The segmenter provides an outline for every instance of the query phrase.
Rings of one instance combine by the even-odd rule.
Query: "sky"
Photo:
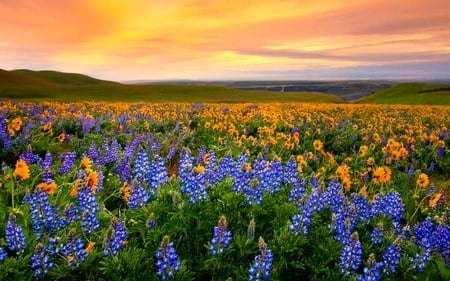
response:
[[[99,78],[117,81],[146,79],[151,80],[178,79],[211,80],[293,80],[352,79],[450,79],[450,0],[347,0],[343,1],[321,0],[163,0],[0,0],[0,68],[8,70],[25,68],[36,70],[46,69],[82,73]]]

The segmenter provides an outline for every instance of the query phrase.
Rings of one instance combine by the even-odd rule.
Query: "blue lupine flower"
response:
[[[41,159],[38,154],[34,154],[32,151],[31,145],[28,145],[25,151],[21,154],[20,154],[18,158],[23,160],[29,165],[30,165],[37,162]]]
[[[27,246],[25,242],[25,236],[22,227],[18,226],[16,222],[16,217],[14,214],[10,214],[9,219],[6,225],[6,245],[10,251],[11,251],[18,255],[22,253],[26,247]]]
[[[219,220],[218,224],[219,225],[214,227],[214,232],[213,237],[211,241],[211,245],[209,249],[212,253],[213,257],[214,256],[218,254],[222,254],[224,249],[228,248],[232,239],[232,235],[230,231],[227,230],[227,222],[225,216],[222,215]]]
[[[67,261],[67,267],[71,267],[75,265],[77,267],[84,262],[88,255],[88,254],[85,250],[84,244],[82,239],[76,237],[74,231],[70,231],[68,235],[67,234],[66,244],[60,244],[56,250],[59,253],[65,257]]]
[[[169,179],[166,166],[165,166],[163,158],[157,155],[156,155],[154,159],[152,160],[151,169],[152,170],[151,185],[150,185],[153,191],[160,187],[164,184],[168,182]]]
[[[374,228],[370,236],[370,239],[373,244],[377,245],[381,245],[382,241],[384,237],[383,226],[383,224],[380,224],[380,225]]]
[[[48,184],[52,182],[53,182],[52,171],[52,154],[49,152],[47,152],[43,161],[41,164],[43,171],[42,181]]]
[[[113,137],[111,143],[111,145],[105,154],[105,164],[110,164],[115,162],[118,161],[119,157],[118,151],[122,149],[121,148],[120,145],[115,137]]]
[[[161,280],[165,280],[173,277],[175,273],[179,271],[181,263],[179,261],[178,256],[174,247],[173,246],[173,242],[169,242],[169,238],[167,235],[163,237],[161,244],[155,257],[157,260],[155,264],[157,270],[156,274],[161,277]]]
[[[281,184],[283,180],[283,170],[281,162],[279,158],[275,157],[276,158],[269,162],[268,172],[266,168],[266,172],[264,178],[263,176],[264,181],[268,186],[265,187],[265,190],[271,193],[279,192],[280,190]]]
[[[432,235],[433,235],[433,247],[436,252],[441,254],[443,258],[445,263],[450,266],[450,226],[445,224],[444,222],[441,222],[436,228]]]
[[[263,279],[267,280],[270,279],[270,272],[272,265],[273,259],[273,255],[271,250],[267,248],[267,245],[262,237],[260,237],[258,243],[260,254],[255,257],[253,266],[249,269],[249,281],[253,281],[253,280],[257,281]]]
[[[70,171],[72,167],[75,163],[76,159],[76,152],[68,152],[59,156],[59,158],[63,159],[63,161],[61,165],[59,170],[59,174],[61,175],[65,174]]]
[[[180,154],[179,164],[178,169],[179,181],[182,189],[182,193],[184,193],[183,191],[183,187],[185,188],[186,184],[187,185],[192,174],[193,166],[193,160],[189,150],[187,149],[183,149]]]
[[[53,206],[50,202],[48,198],[48,194],[44,191],[37,189],[33,194],[25,194],[24,201],[30,205],[31,219],[33,226],[33,230],[36,235],[36,239],[38,240],[44,236],[53,234],[57,231],[59,226],[62,219],[58,215],[59,211],[57,207]]]
[[[299,209],[302,205],[302,201],[306,190],[306,182],[303,178],[299,177],[295,183],[294,181],[294,186],[290,191],[290,195],[288,201],[290,202],[294,202],[294,203]]]
[[[417,272],[421,272],[425,269],[426,261],[427,263],[430,259],[431,252],[431,248],[421,248],[420,253],[416,253],[414,257],[410,258],[409,262],[413,265],[413,269],[419,271]]]
[[[93,161],[93,163],[97,164],[99,162],[97,162],[100,156],[100,153],[98,149],[97,148],[96,144],[93,142],[91,142],[89,148],[87,152],[87,157]]]
[[[31,265],[31,267],[34,271],[33,277],[39,277],[47,274],[49,270],[55,267],[55,263],[51,262],[49,253],[47,253],[47,247],[42,244],[43,243],[38,243],[36,246],[34,253],[31,257],[30,259]]]
[[[151,177],[151,171],[149,158],[147,152],[144,150],[140,150],[136,155],[134,171],[135,178],[138,182],[140,184],[146,183],[150,185]]]
[[[415,171],[414,165],[412,163],[409,168],[409,169],[405,167],[405,172],[408,176],[410,178],[414,177]]]
[[[123,247],[127,240],[127,233],[124,226],[122,222],[117,219],[113,219],[109,228],[108,234],[105,238],[103,242],[103,257],[112,256],[116,256]]]
[[[7,257],[7,252],[6,252],[0,242],[0,262],[4,262]]]
[[[342,270],[342,273],[347,276],[348,275],[355,272],[361,264],[362,251],[362,247],[360,242],[358,233],[354,232],[351,236],[349,242],[344,244],[344,248],[342,253],[340,257],[340,263],[339,265]]]
[[[324,205],[321,201],[322,201],[322,193],[319,187],[318,189],[313,189],[312,194],[308,196],[305,194],[302,200],[302,204],[300,208],[300,214],[295,215],[292,219],[292,223],[289,227],[289,231],[294,231],[294,235],[296,236],[300,233],[306,236],[307,234],[307,229],[311,224],[311,219],[314,213],[318,212],[322,209]]]
[[[248,188],[252,174],[251,168],[250,165],[246,164],[242,164],[242,165],[239,170],[235,171],[234,174],[235,179],[234,180],[232,190],[233,192],[238,193],[244,192],[244,190],[248,189]]]
[[[207,152],[206,151],[206,147],[203,145],[202,145],[198,153],[198,155],[195,162],[196,165],[204,165],[204,158]]]
[[[232,156],[231,153],[228,152],[220,161],[218,165],[219,165],[217,176],[218,177],[217,179],[219,182],[228,177],[230,177],[233,175],[234,165],[234,161]]]
[[[344,203],[345,198],[341,184],[338,181],[334,180],[335,181],[330,181],[330,182],[327,187],[327,189],[323,195],[323,200],[324,204],[330,206],[333,213],[337,213],[342,207]]]
[[[0,117],[0,140],[3,140],[3,148],[4,150],[8,150],[12,147],[11,138],[7,130],[7,126],[4,114],[3,113]]]
[[[298,166],[297,162],[294,157],[292,155],[286,164],[283,175],[283,183],[287,184],[291,184],[293,185],[297,183],[298,172],[297,170]]]
[[[100,210],[96,199],[94,195],[90,186],[85,187],[78,187],[78,204],[80,208],[81,214],[81,224],[83,232],[88,234],[92,233],[98,229],[100,225],[99,221],[96,215],[96,213]]]
[[[400,244],[400,239],[397,239],[388,247],[383,255],[383,260],[384,264],[383,273],[385,273],[389,275],[391,273],[395,273],[396,271],[396,267],[400,264],[401,254],[402,249],[399,244]]]
[[[174,156],[175,156],[176,152],[176,148],[175,144],[172,143],[169,148],[168,152],[166,156],[166,160],[169,161],[171,161]]]
[[[149,216],[146,222],[146,228],[148,229],[152,229],[156,227],[157,225],[156,216],[154,212],[152,212]]]
[[[130,209],[139,208],[141,208],[145,206],[149,199],[149,196],[146,189],[141,185],[138,181],[134,180],[131,186],[130,191],[130,196],[128,200],[128,205]]]
[[[366,197],[361,194],[358,193],[354,193],[350,195],[350,200],[353,200],[353,204],[355,208],[357,218],[359,222],[368,223],[369,223],[370,217],[370,209],[369,204]]]
[[[208,187],[209,186],[213,186],[219,182],[219,175],[218,171],[219,169],[217,162],[216,155],[214,150],[211,150],[207,155],[205,165],[205,179]]]
[[[63,216],[66,223],[64,227],[63,228],[72,223],[80,220],[79,214],[78,213],[78,209],[74,204],[70,203],[69,203],[65,208],[63,212]]]
[[[363,269],[363,274],[357,277],[357,281],[377,281],[381,280],[380,270],[383,268],[383,262],[376,262],[374,254],[370,254],[367,262],[367,266]]]

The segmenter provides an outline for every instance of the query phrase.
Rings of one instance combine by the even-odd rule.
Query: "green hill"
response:
[[[355,103],[366,103],[389,104],[407,104],[416,105],[421,104],[446,105],[450,105],[450,83],[400,83],[386,89],[378,91],[374,93],[356,100]]]
[[[96,79],[85,75],[74,73],[67,73],[47,70],[43,71],[35,71],[23,69],[8,71],[0,70],[0,100],[35,101],[60,101],[64,102],[83,101],[128,102],[160,102],[164,103],[177,102],[185,102],[189,103],[198,102],[225,103],[248,102],[252,103],[257,102],[330,102],[341,103],[346,101],[342,98],[331,94],[304,92],[276,93],[267,91],[235,89],[223,86],[199,85],[178,85],[174,84],[166,85],[127,85],[114,82]]]
[[[41,86],[46,87],[70,85],[72,86],[93,85],[115,85],[119,83],[97,79],[86,75],[74,73],[68,73],[48,70],[38,71],[34,71],[25,69],[21,69],[9,71],[3,70],[0,69],[0,86],[3,87],[7,86],[12,87],[24,87]]]
[[[35,76],[13,71],[8,71],[1,69],[0,70],[0,87],[21,86],[51,86],[52,83],[51,83],[40,78]]]
[[[193,103],[197,102],[214,103],[241,103],[272,102],[323,102],[344,103],[344,99],[335,95],[319,93],[303,92],[276,93],[268,91],[242,90],[219,86],[193,85],[128,85],[119,84],[115,85],[99,85],[44,87],[40,86],[28,87],[0,87],[0,100],[35,101],[60,101],[64,102],[81,101],[131,102],[146,102],[163,103],[180,102]]]
[[[97,79],[86,75],[75,73],[69,73],[54,71],[47,70],[39,71],[34,71],[23,69],[15,70],[11,71],[11,72],[38,78],[44,81],[57,85],[106,85],[119,84],[114,82]]]

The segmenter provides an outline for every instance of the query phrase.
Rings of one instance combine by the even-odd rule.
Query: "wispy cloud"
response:
[[[342,77],[365,71],[392,76],[396,70],[400,76],[411,67],[418,68],[416,72],[408,71],[409,75],[423,75],[428,71],[430,78],[446,71],[450,74],[450,12],[448,0],[412,0],[407,2],[398,0],[334,1],[322,0],[305,2],[293,0],[286,1],[262,0],[256,5],[243,1],[170,0],[164,1],[130,0],[125,1],[113,0],[37,0],[33,1],[17,0],[0,0],[0,59],[4,68],[54,68],[62,70],[83,72],[103,78],[119,80],[133,79],[184,78],[239,78],[244,79],[260,75],[281,78],[308,71],[308,75]],[[440,72],[433,70],[437,65]]]

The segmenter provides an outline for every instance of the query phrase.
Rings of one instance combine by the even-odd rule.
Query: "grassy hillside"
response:
[[[0,68],[0,87],[50,87],[70,85],[72,86],[91,85],[115,85],[119,83],[96,79],[85,75],[74,73],[67,73],[47,70],[41,71],[35,71],[23,69],[9,71],[1,70]]]
[[[0,100],[37,101],[62,101],[67,102],[85,100],[89,101],[136,102],[211,102],[231,103],[240,102],[334,102],[341,103],[346,101],[336,95],[317,93],[303,92],[276,93],[267,91],[249,90],[242,90],[219,86],[201,85],[128,85],[96,79],[82,74],[57,72],[58,71],[34,71],[21,69],[10,71],[0,70]]]
[[[11,73],[17,74],[25,76],[32,77],[42,80],[54,85],[108,85],[117,84],[119,83],[97,79],[86,75],[75,73],[67,73],[55,71],[46,70],[40,71],[34,71],[23,69],[15,70],[11,71]]]
[[[258,102],[332,102],[341,103],[346,101],[342,98],[334,95],[328,94],[305,92],[276,93],[267,91],[241,90],[218,86],[184,85],[126,85],[118,84],[116,85],[65,86],[53,87],[0,87],[0,99],[27,101],[43,101],[47,100],[68,102],[73,101],[85,100],[89,101],[136,102],[142,101],[147,102],[167,103],[172,102],[204,102],[219,103]]]
[[[401,83],[384,90],[378,91],[370,95],[361,98],[356,101],[356,103],[368,103],[391,104],[423,104],[446,105],[450,105],[450,83]]]

